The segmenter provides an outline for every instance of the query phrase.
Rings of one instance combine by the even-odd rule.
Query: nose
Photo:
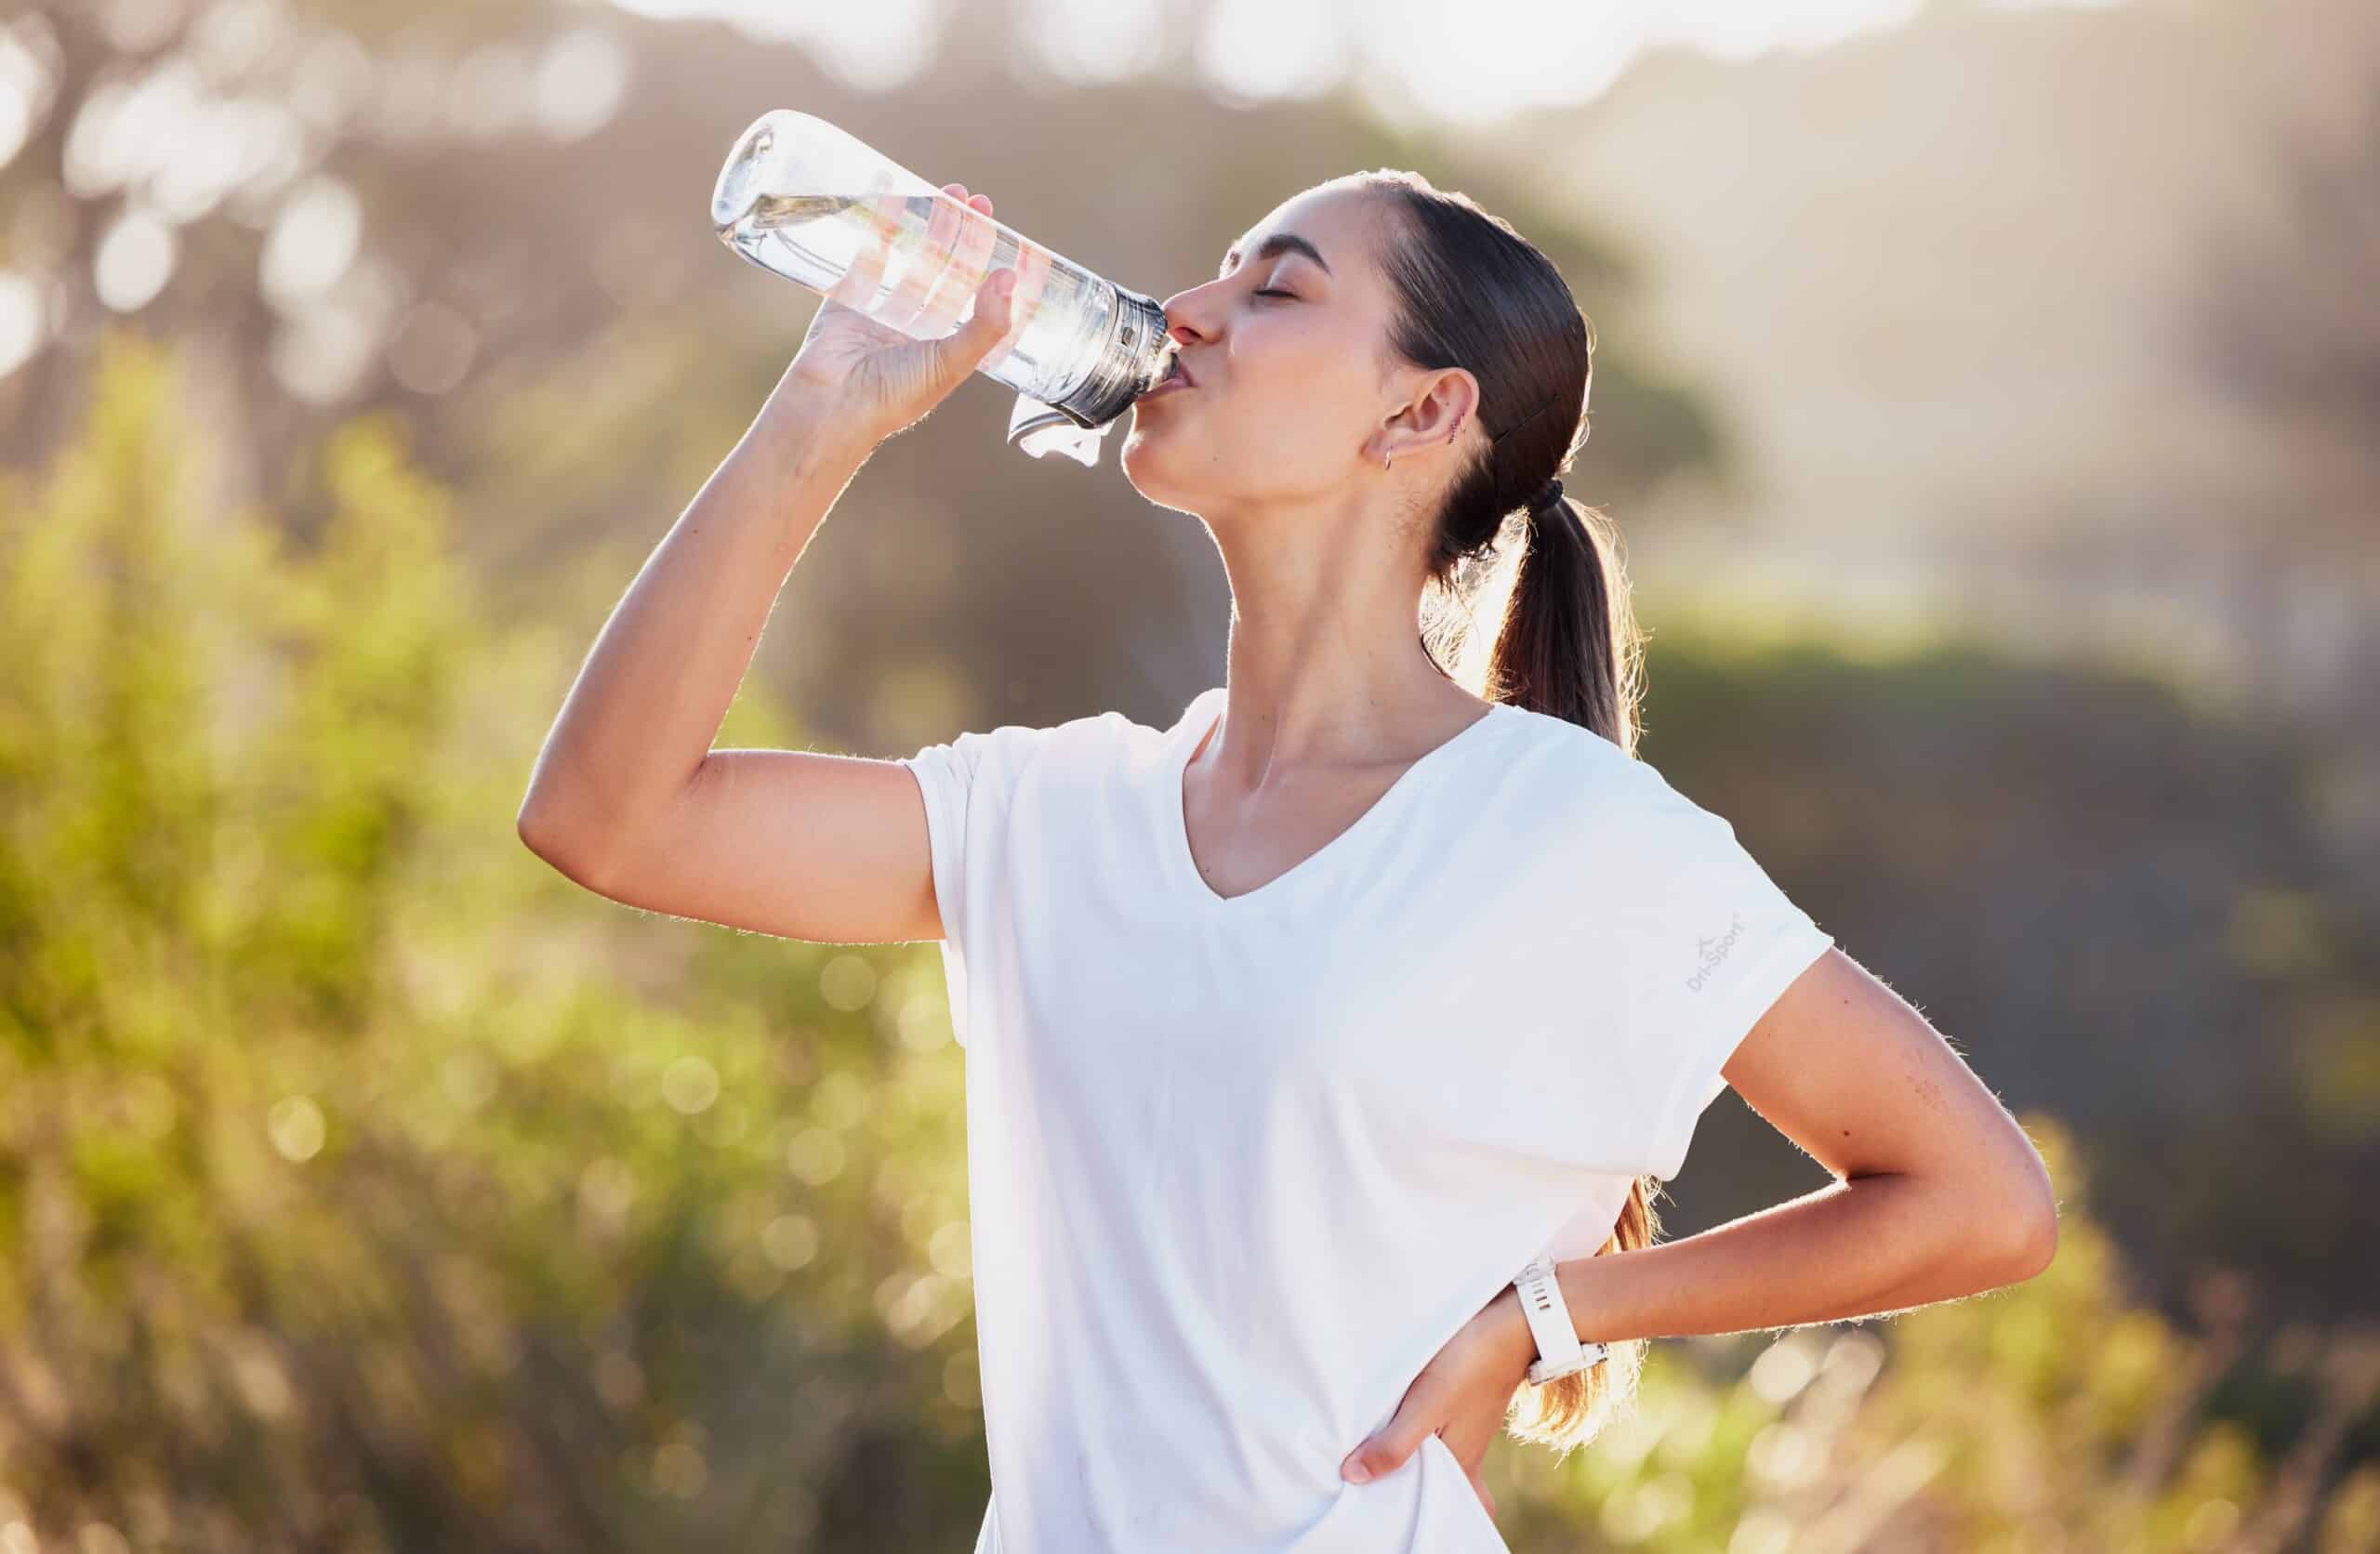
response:
[[[1179,343],[1185,346],[1203,339],[1206,336],[1198,321],[1199,295],[1204,287],[1193,287],[1163,299],[1161,309],[1166,319],[1168,335]]]
[[[1170,301],[1163,309],[1166,321],[1165,329],[1167,335],[1179,345],[1187,346],[1201,337],[1199,331],[1182,309]]]

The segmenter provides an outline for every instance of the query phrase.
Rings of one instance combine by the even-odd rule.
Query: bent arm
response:
[[[1744,1038],[1722,1072],[1743,1100],[1838,1178],[1832,1185],[1688,1238],[1563,1262],[1556,1276],[1581,1340],[1605,1341],[1777,1328],[1892,1312],[2030,1279],[2051,1262],[2056,1241],[2056,1205],[2046,1168],[2021,1127],[1923,1016],[1837,948],[1814,961]],[[1517,1355],[1535,1350],[1515,1300],[1508,1325]]]
[[[928,815],[917,780],[903,763],[805,751],[711,749],[778,593],[826,512],[880,439],[861,425],[788,395],[789,375],[641,570],[599,636],[545,742],[517,819],[522,840],[558,870],[596,893],[634,907],[813,942],[866,942],[938,938],[945,933],[933,890]]]

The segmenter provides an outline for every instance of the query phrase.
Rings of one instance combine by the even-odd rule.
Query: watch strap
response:
[[[1538,1357],[1528,1367],[1527,1379],[1537,1385],[1592,1366],[1606,1358],[1605,1345],[1580,1343],[1561,1294],[1554,1261],[1550,1254],[1540,1254],[1513,1281],[1537,1348]]]

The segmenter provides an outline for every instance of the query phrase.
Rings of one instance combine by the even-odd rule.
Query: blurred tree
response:
[[[331,257],[351,237],[335,229],[350,218],[339,184],[312,181],[322,168],[356,157],[377,126],[369,113],[373,47],[389,49],[405,36],[470,42],[553,9],[549,0],[433,1],[396,12],[358,0],[305,0],[298,6],[198,0],[106,0],[94,4],[27,0],[5,24],[29,119],[25,139],[0,169],[0,206],[12,210],[6,260],[44,295],[47,340],[0,388],[0,456],[23,465],[56,443],[78,393],[88,346],[109,313],[144,312],[152,328],[212,341],[223,353],[208,368],[248,406],[262,406],[271,306],[293,314],[333,290],[350,265],[277,283],[276,266],[261,263],[267,230],[308,195],[323,214],[311,230],[298,230],[284,271]],[[234,424],[246,438],[270,441],[269,424]],[[267,465],[290,444],[252,450]],[[361,305],[359,286],[337,300]]]

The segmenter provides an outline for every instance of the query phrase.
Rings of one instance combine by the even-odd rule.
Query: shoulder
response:
[[[1505,772],[1518,791],[1511,797],[1557,832],[1628,856],[1657,857],[1661,851],[1701,843],[1715,831],[1727,831],[1727,823],[1682,793],[1655,764],[1629,753],[1593,730],[1552,715],[1513,705],[1510,710],[1513,731]]]
[[[1508,720],[1507,769],[1544,786],[1551,795],[1613,802],[1644,800],[1669,786],[1659,771],[1594,731],[1564,718],[1510,704],[1503,708]]]
[[[945,741],[926,746],[913,760],[940,760],[960,768],[975,778],[989,776],[1011,784],[1033,771],[1053,766],[1074,767],[1108,762],[1159,741],[1162,732],[1135,722],[1121,711],[1106,710],[1048,725],[1010,723],[961,732]]]

